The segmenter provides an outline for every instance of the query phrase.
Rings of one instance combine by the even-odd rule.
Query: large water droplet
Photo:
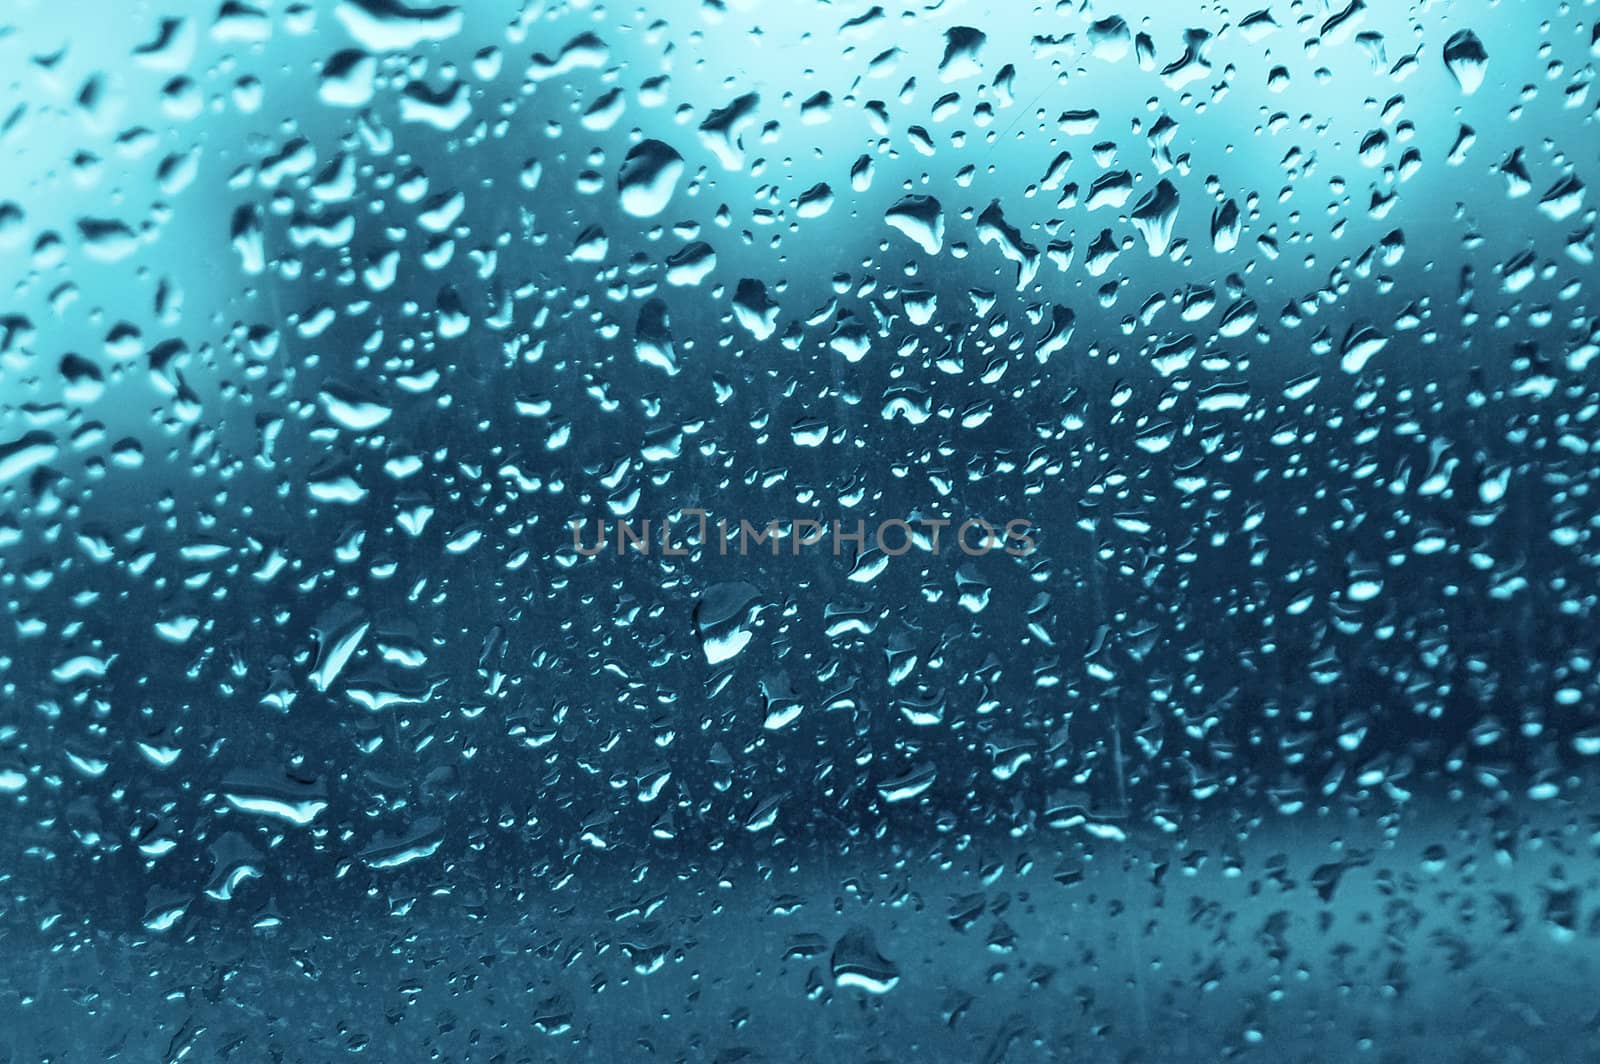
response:
[[[1444,47],[1443,57],[1447,67],[1463,93],[1469,95],[1475,93],[1484,80],[1488,57],[1482,42],[1472,30],[1461,30],[1451,36]]]
[[[683,159],[676,150],[661,141],[650,139],[637,144],[628,153],[619,172],[618,185],[621,205],[628,213],[641,218],[653,217],[666,209],[685,170]]]

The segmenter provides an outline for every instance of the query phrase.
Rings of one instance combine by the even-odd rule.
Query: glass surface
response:
[[[1600,1059],[1600,814],[1593,777],[1600,750],[1600,311],[1595,242],[1600,5],[1555,0],[1214,3],[466,0],[6,0],[0,22],[0,1002],[0,1061],[737,1061],[1580,1061]]]

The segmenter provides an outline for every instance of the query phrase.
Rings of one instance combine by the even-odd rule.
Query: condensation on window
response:
[[[1589,1059],[1596,1026],[1600,577],[1600,311],[1595,245],[1600,8],[1575,0],[1223,4],[817,0],[315,0],[9,2],[0,24],[0,792],[0,1061],[376,1060],[1547,1061]]]

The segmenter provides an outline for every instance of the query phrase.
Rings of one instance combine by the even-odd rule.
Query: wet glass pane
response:
[[[1593,1061],[1599,969],[1600,274],[1595,263],[1600,7],[1586,0],[1186,3],[603,0],[7,0],[0,21],[0,937],[0,1061],[388,1061]]]

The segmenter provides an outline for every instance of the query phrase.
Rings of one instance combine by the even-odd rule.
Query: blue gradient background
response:
[[[1594,4],[1272,5],[1276,31],[1247,40],[1248,9],[955,3],[898,8],[773,2],[466,5],[445,37],[375,54],[372,99],[334,107],[318,93],[325,63],[364,42],[339,3],[262,4],[259,19],[152,3],[22,3],[0,15],[4,314],[0,338],[0,444],[49,444],[0,481],[0,1059],[9,1060],[715,1060],[1594,1060],[1600,828],[1594,812],[1597,415],[1592,204],[1557,220],[1538,203],[1564,177],[1590,185],[1596,171]],[[656,516],[697,504],[729,518],[1027,517],[1040,532],[1033,558],[908,555],[862,582],[872,558],[575,555],[571,520]],[[630,147],[654,138],[682,155],[685,174],[656,218],[623,210],[617,176]],[[746,583],[748,646],[728,663],[708,662],[695,604]],[[1163,178],[1180,197],[1170,248],[1152,256],[1129,216]],[[935,256],[884,221],[909,194],[937,197],[947,230]],[[881,995],[839,978],[846,945],[864,929],[898,977]],[[759,95],[733,168],[699,130],[716,108]],[[1490,55],[1482,86],[1465,94],[1442,60],[1446,40],[1470,28]],[[1041,260],[1025,286],[979,220],[995,203]],[[1096,56],[1090,27],[1114,16],[1153,42],[1154,62]],[[468,110],[454,129],[408,119],[403,96],[457,85]],[[669,317],[677,372],[645,364],[634,345],[650,300]],[[952,27],[986,33],[975,72],[945,82],[939,68]],[[779,306],[772,337],[753,336],[732,309],[746,278]],[[715,248],[715,269],[694,286],[668,283],[666,260],[695,239]],[[258,211],[267,269],[249,275],[231,241],[237,212]],[[102,262],[80,220],[119,219],[138,244]],[[605,42],[598,64],[530,77],[584,32]],[[141,61],[164,17],[181,17],[193,53]],[[1093,178],[1125,168],[1133,187],[1123,207],[1086,208]],[[358,396],[389,412],[368,429],[331,416],[327,394]],[[1212,244],[1211,213],[1232,198],[1243,216],[1236,249]],[[1340,355],[1368,327],[1388,344],[1354,373]],[[1126,247],[1099,277],[1084,262],[1102,229]],[[439,235],[416,216],[457,192],[462,210]],[[1057,307],[1076,321],[1065,347],[1037,357]],[[1062,150],[1078,202],[1038,186]],[[581,119],[613,87],[625,105],[608,129]],[[892,803],[886,781],[931,768],[932,785]],[[1204,32],[1198,78],[1161,75]],[[375,292],[361,273],[392,250],[397,279]],[[193,179],[162,187],[162,161],[193,154]],[[570,255],[590,226],[608,238],[600,263]],[[1518,149],[1531,185],[1515,197],[1501,169]],[[831,209],[804,218],[798,197],[827,182]],[[937,296],[931,322],[910,319],[905,290]],[[305,825],[250,810],[255,801],[316,813]],[[348,505],[315,488],[342,475],[362,490]],[[1220,318],[1249,299],[1256,321],[1228,336]],[[1163,373],[1156,353],[1189,341],[1190,364]],[[345,158],[349,196],[313,187]],[[1063,132],[1058,115],[1094,110],[1092,133]],[[868,353],[849,362],[829,341],[861,334]],[[816,92],[832,94],[825,122],[801,115]],[[313,227],[345,222],[352,237],[319,244]],[[785,728],[763,724],[787,700],[804,708]],[[286,145],[312,162],[273,173]],[[671,78],[657,106],[640,85]]]

